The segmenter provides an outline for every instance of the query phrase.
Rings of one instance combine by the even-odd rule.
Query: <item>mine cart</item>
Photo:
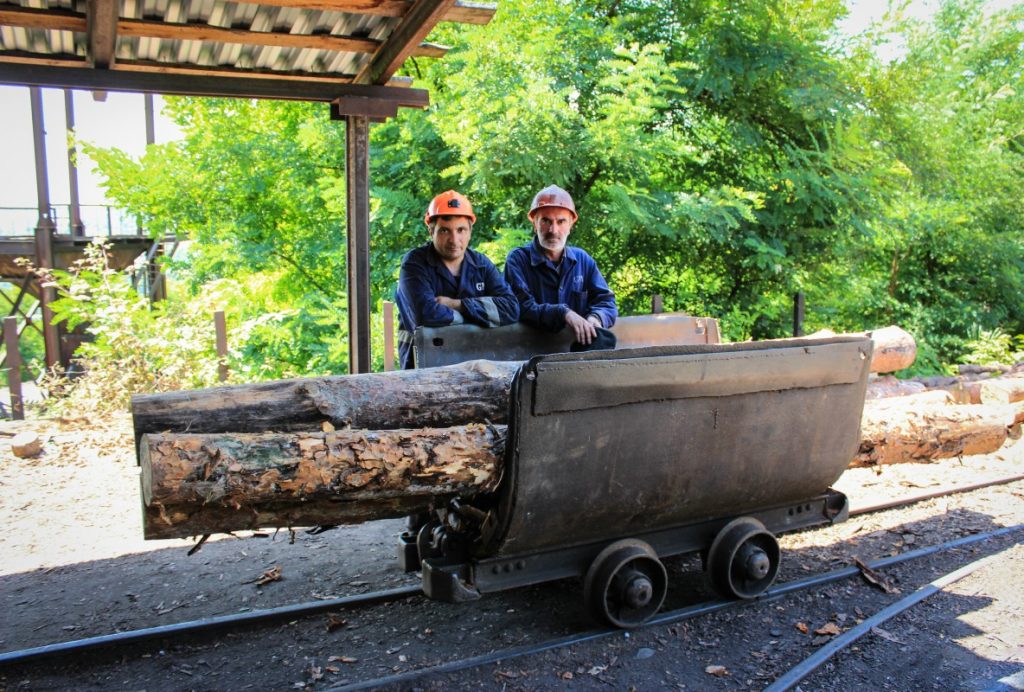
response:
[[[668,590],[664,557],[699,551],[714,588],[725,597],[748,599],[761,593],[775,580],[781,560],[777,534],[845,519],[849,507],[845,495],[830,489],[856,452],[872,347],[869,338],[835,337],[726,344],[705,343],[535,356],[525,363],[513,380],[503,476],[495,494],[435,510],[425,524],[401,537],[400,558],[407,570],[421,569],[424,592],[445,602],[475,599],[484,593],[568,577],[582,576],[586,607],[599,619],[622,628],[640,624],[657,612]],[[451,346],[452,331],[445,336],[418,334],[420,347]]]

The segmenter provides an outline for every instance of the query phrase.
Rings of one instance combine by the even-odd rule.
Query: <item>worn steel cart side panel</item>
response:
[[[855,455],[872,349],[872,341],[857,336],[715,345],[675,346],[534,357],[521,369],[514,383],[505,471],[496,503],[473,554],[468,560],[425,559],[424,588],[431,596],[457,600],[477,593],[583,573],[600,548],[619,538],[643,538],[662,556],[706,548],[719,528],[737,516],[757,517],[774,534],[844,517],[846,498],[828,490]]]

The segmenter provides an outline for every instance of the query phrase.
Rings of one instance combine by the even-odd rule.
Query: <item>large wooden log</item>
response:
[[[445,367],[355,375],[295,379],[197,390],[133,396],[132,410],[136,442],[145,434],[171,431],[196,433],[291,432],[320,430],[324,421],[336,428],[348,427],[378,430],[423,427],[445,427],[483,422],[506,423],[511,379],[522,363],[478,360]],[[877,340],[879,334],[891,336],[876,341],[874,360],[891,363],[891,351],[903,349],[908,335],[896,326],[868,333]]]
[[[932,391],[917,395],[873,401],[866,403],[861,425],[861,445],[851,466],[872,466],[996,452],[1006,441],[1008,436],[1016,433],[1024,420],[1024,405],[954,405],[948,392]],[[941,398],[938,402],[922,397]]]
[[[504,426],[473,425],[436,429],[370,431],[348,430],[322,433],[260,434],[145,434],[140,443],[145,538],[167,538],[273,526],[356,523],[429,509],[434,503],[459,495],[475,495],[493,490],[499,480],[504,441]]]
[[[446,367],[354,375],[295,379],[157,394],[137,395],[131,399],[136,442],[145,434],[169,431],[200,433],[282,432],[320,430],[323,422],[328,421],[336,428],[392,429],[422,427],[445,427],[483,422],[502,423],[507,419],[508,396],[511,379],[522,363],[479,360]]]
[[[1024,401],[1024,377],[1008,377],[982,381],[979,385],[981,403],[990,404],[1004,404]]]
[[[916,343],[913,336],[898,326],[890,326],[856,334],[869,336],[874,343],[872,360],[868,370],[873,373],[890,373],[910,367],[916,359]],[[813,338],[835,336],[835,332],[825,329],[806,336],[806,338]]]

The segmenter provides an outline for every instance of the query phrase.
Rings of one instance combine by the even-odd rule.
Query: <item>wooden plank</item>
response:
[[[69,31],[83,33],[87,32],[87,20],[85,15],[61,10],[44,10],[25,8],[8,8],[0,9],[0,25],[46,30]]]
[[[8,383],[11,406],[11,415],[13,420],[24,420],[24,407],[22,391],[22,383],[20,370],[22,363],[19,348],[19,333],[16,317],[5,317],[3,323],[3,338],[6,351],[4,363],[7,369]]]
[[[126,64],[122,61],[113,70],[97,70],[89,68],[82,61],[78,67],[23,61],[0,61],[0,83],[33,86],[200,96],[217,96],[329,102],[344,96],[369,97],[396,101],[399,106],[423,108],[430,104],[427,90],[377,85],[352,85],[338,80],[307,78],[297,75],[275,77],[220,70],[214,73],[185,66],[163,66],[152,64]]]
[[[112,67],[115,61],[115,54],[119,12],[119,0],[87,0],[86,7],[87,33],[86,42],[86,52],[88,61],[93,67],[106,68]]]
[[[383,328],[384,344],[383,365],[386,372],[395,370],[395,326],[394,315],[395,303],[385,300],[383,303]]]
[[[415,47],[422,42],[444,15],[454,4],[456,0],[417,0],[414,5],[391,33],[383,45],[363,67],[353,80],[355,84],[383,84],[395,73],[412,53]]]
[[[299,34],[280,32],[265,32],[219,27],[201,23],[170,23],[150,20],[120,19],[116,26],[116,34],[123,36],[177,40],[209,41],[234,44],[286,47],[342,52],[373,53],[379,49],[384,42],[379,40],[346,36]],[[26,8],[0,9],[0,24],[25,28],[83,33],[87,32],[87,16],[60,10],[41,10]],[[414,49],[412,55],[418,57],[444,57],[449,47],[430,43],[423,43]]]
[[[237,0],[241,2],[291,8],[341,12],[386,17],[404,17],[414,4],[408,0]],[[496,11],[497,5],[493,3],[487,3],[460,1],[448,9],[441,21],[481,25],[489,23]]]

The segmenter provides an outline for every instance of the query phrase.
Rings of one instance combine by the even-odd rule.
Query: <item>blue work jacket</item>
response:
[[[605,328],[613,327],[618,315],[614,294],[610,289],[591,256],[577,247],[565,246],[561,262],[557,266],[546,258],[535,237],[533,242],[510,252],[506,261],[505,278],[519,302],[521,321],[551,331],[559,331],[566,326],[565,315],[571,309],[585,318],[592,314],[597,316]]]
[[[412,334],[418,326],[439,327],[460,324],[464,322],[487,327],[496,327],[516,322],[519,315],[518,301],[492,262],[484,255],[471,249],[466,250],[459,276],[453,276],[430,242],[405,254],[402,262],[396,298],[399,314],[400,330],[398,336],[401,368],[414,368]],[[458,312],[434,302],[437,295],[462,300],[462,309]]]

